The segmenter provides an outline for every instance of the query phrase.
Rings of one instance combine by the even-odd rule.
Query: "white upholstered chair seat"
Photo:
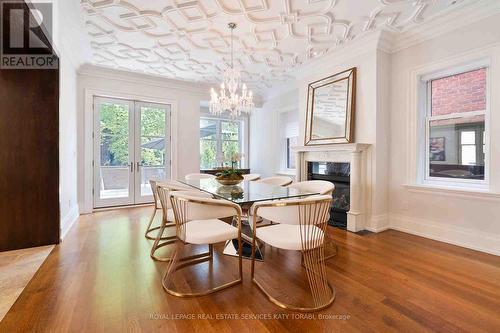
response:
[[[275,177],[270,177],[258,180],[257,181],[257,182],[262,183],[264,183],[277,186],[285,186],[290,185],[293,181],[293,179],[289,177],[285,176],[273,176]]]
[[[193,220],[185,223],[185,233],[181,234],[180,237],[184,242],[192,244],[213,244],[225,241],[230,239],[234,239],[238,238],[238,228],[235,227],[218,219],[211,219],[207,220]]]
[[[243,176],[243,177],[245,181],[254,181],[260,179],[260,174],[246,174],[244,175]]]
[[[323,230],[314,225],[308,225],[306,226],[283,224],[276,225],[259,228],[257,228],[256,233],[257,238],[274,247],[289,250],[302,250],[302,241],[301,234],[308,234],[311,239],[308,241],[312,244],[322,244],[322,240],[324,236]],[[314,235],[314,237],[310,236]]]
[[[215,179],[216,177],[215,175],[198,173],[193,173],[185,176],[185,180],[193,180],[210,179]]]
[[[331,182],[319,180],[314,180],[310,181],[305,181],[292,184],[287,187],[295,189],[302,191],[313,193],[317,193],[321,195],[332,195],[335,189],[335,185]]]

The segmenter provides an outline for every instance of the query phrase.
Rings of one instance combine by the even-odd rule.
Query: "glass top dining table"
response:
[[[241,206],[246,206],[247,210],[251,204],[262,201],[297,198],[320,194],[318,193],[303,191],[297,189],[253,181],[244,181],[238,185],[230,186],[223,186],[214,179],[206,179],[200,179],[182,180],[181,182],[192,187],[215,196],[217,198],[228,200]],[[252,229],[252,224],[247,220],[248,216],[244,216],[242,220],[243,224],[242,229],[242,241],[243,239],[242,254],[243,258],[251,259],[251,245],[253,234]],[[232,256],[238,256],[238,244],[237,240],[227,241],[222,254]],[[256,260],[264,260],[264,247],[258,241],[255,254]],[[237,222],[233,220],[233,226]]]
[[[261,201],[295,198],[317,195],[318,193],[303,191],[297,189],[253,181],[244,181],[238,185],[230,186],[223,186],[214,179],[193,179],[191,180],[182,180],[181,182],[192,187],[213,195],[218,198],[228,200],[240,205],[250,204]]]

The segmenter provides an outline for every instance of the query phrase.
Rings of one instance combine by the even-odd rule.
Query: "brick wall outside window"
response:
[[[472,71],[434,80],[431,82],[432,98],[432,116],[451,114],[449,113],[457,113],[475,111],[482,111],[486,109],[486,70],[485,68]]]

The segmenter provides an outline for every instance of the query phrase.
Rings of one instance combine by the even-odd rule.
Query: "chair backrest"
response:
[[[201,192],[195,190],[191,188],[186,185],[176,181],[164,181],[160,182],[156,181],[156,189],[157,197],[160,202],[163,212],[163,216],[166,217],[167,215],[167,211],[171,206],[170,193],[176,191],[186,191]]]
[[[276,223],[296,225],[315,225],[325,223],[329,220],[329,214],[332,198],[330,195],[318,195],[300,199],[292,199],[268,201],[255,203],[253,207],[253,214],[255,219],[258,216]]]
[[[190,186],[179,181],[173,180],[164,180],[160,181],[157,181],[157,186],[171,187],[172,189],[179,190],[183,190],[192,191],[194,188]]]
[[[154,203],[155,209],[159,208],[158,205],[158,201],[159,199],[157,189],[157,185],[158,181],[154,180],[149,180],[149,182],[153,196],[154,200]]]
[[[237,216],[239,224],[241,221],[241,217],[242,211],[240,206],[226,200],[214,199],[207,193],[199,191],[195,192],[191,191],[175,191],[170,193],[170,197],[172,208],[174,212],[176,226],[178,232],[185,232],[183,225],[187,222],[194,220],[199,220],[218,219]]]
[[[158,194],[158,187],[162,186],[165,187],[171,188],[173,190],[191,190],[193,189],[189,186],[177,181],[173,180],[149,180],[154,200],[155,208],[160,208],[162,207],[158,207],[158,204],[159,200],[161,205],[161,203],[160,198]],[[171,201],[167,200],[168,205],[168,209],[170,206],[170,202]]]
[[[335,185],[331,182],[320,180],[314,180],[310,181],[305,181],[291,184],[287,187],[297,189],[299,190],[313,193],[317,193],[321,195],[332,195],[335,189]]]
[[[192,173],[185,176],[185,179],[188,180],[206,179],[216,178],[216,176],[209,174],[196,173]]]
[[[260,179],[260,174],[245,174],[244,176],[243,174],[244,180],[245,181],[254,181]]]
[[[270,177],[258,180],[257,182],[260,182],[272,185],[282,186],[286,186],[291,184],[293,181],[293,179],[289,177],[285,176],[273,176],[275,177]]]

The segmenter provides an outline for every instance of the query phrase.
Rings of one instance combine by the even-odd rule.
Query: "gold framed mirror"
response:
[[[352,68],[342,72],[309,84],[308,91],[306,120],[305,145],[314,145],[344,143],[351,143],[354,139],[354,123],[355,109],[356,87],[356,68]]]

